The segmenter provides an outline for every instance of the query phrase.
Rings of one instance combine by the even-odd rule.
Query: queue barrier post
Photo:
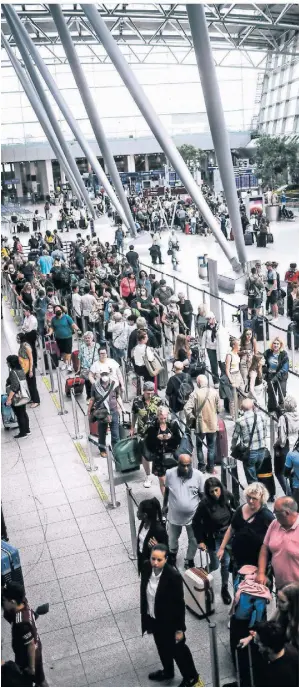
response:
[[[60,408],[61,410],[57,413],[60,415],[64,415],[68,413],[68,412],[65,408],[64,399],[63,388],[62,388],[61,371],[59,367],[59,365],[56,370],[57,376],[58,393],[59,395]]]
[[[207,298],[206,298],[207,296],[205,291],[203,291],[203,304],[206,304],[207,302]]]
[[[239,405],[238,392],[236,387],[233,387],[232,389],[233,393],[234,409],[234,416],[236,422],[238,419]]]
[[[44,339],[40,338],[40,356],[41,366],[42,376],[45,377],[46,375],[46,370],[44,356],[45,351],[43,347],[43,340]]]
[[[292,330],[291,332],[291,347],[292,365],[292,370],[294,370],[295,366],[295,334]]]
[[[126,484],[126,492],[128,509],[129,517],[130,532],[131,536],[132,554],[128,555],[131,560],[137,560],[137,539],[136,526],[133,500],[131,496],[131,489]]]
[[[273,416],[271,414],[270,421],[270,451],[272,455],[275,442],[275,421]]]
[[[92,453],[91,446],[89,439],[90,430],[89,425],[89,418],[87,414],[83,412],[84,418],[84,422],[86,438],[86,448],[88,461],[88,465],[86,465],[86,469],[89,471],[94,471],[98,470],[98,468],[95,463],[94,457]]]
[[[264,350],[268,349],[267,348],[267,330],[266,323],[266,319],[264,316],[263,323],[263,338]]]
[[[107,464],[109,482],[110,496],[111,501],[108,504],[108,508],[114,509],[120,506],[120,502],[116,500],[116,495],[114,479],[113,465],[111,445],[111,432],[107,432],[106,439]]]
[[[175,277],[173,277],[173,286],[174,294],[176,294],[176,285],[177,281]]]
[[[221,298],[221,316],[222,326],[225,327],[225,313],[224,302]]]
[[[52,364],[51,355],[50,351],[46,350],[46,354],[47,358],[49,373],[51,387],[50,392],[52,393],[56,392],[54,378]]]
[[[187,284],[186,287],[186,291],[187,299],[190,300],[190,293],[189,284]]]
[[[244,327],[244,313],[242,308],[240,308],[240,327],[241,333],[243,333]]]
[[[124,382],[124,401],[126,404],[129,400],[128,393],[128,380],[127,375],[125,361],[123,357],[121,360],[121,365],[122,375]]]
[[[74,390],[75,389],[71,388],[71,393],[70,391],[72,409],[74,424],[74,429],[75,433],[76,434],[72,435],[73,439],[81,439],[84,435],[80,434],[78,418],[76,401],[75,396]]]
[[[212,674],[212,685],[216,687],[221,685],[220,682],[220,674],[219,659],[217,641],[217,630],[216,623],[210,621],[209,626],[210,650],[210,654]]]

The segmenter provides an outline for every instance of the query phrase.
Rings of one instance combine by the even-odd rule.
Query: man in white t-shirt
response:
[[[94,363],[91,367],[89,373],[89,379],[92,384],[100,378],[101,373],[105,372],[109,372],[111,380],[115,380],[119,385],[122,391],[124,388],[124,382],[120,367],[118,363],[113,359],[108,357],[106,348],[102,346],[99,349],[99,360]]]

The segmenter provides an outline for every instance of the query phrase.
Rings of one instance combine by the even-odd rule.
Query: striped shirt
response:
[[[253,410],[249,410],[244,413],[243,417],[239,418],[236,422],[232,440],[232,447],[234,447],[241,442],[244,446],[248,446],[254,422],[254,414]],[[256,413],[256,423],[250,447],[252,451],[264,448],[266,445],[267,421],[265,415],[258,411]]]

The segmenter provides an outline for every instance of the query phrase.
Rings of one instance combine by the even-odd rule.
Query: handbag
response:
[[[110,413],[107,408],[102,406],[103,402],[108,398],[110,393],[114,386],[114,382],[112,382],[109,387],[106,393],[102,398],[102,399],[98,401],[96,406],[92,413],[93,418],[97,420],[99,420],[103,422],[107,422],[107,419],[110,414]]]
[[[153,354],[153,360],[149,361],[147,353],[147,351],[149,347],[146,347],[144,357],[144,363],[147,370],[149,374],[153,377],[157,376],[162,369],[163,367],[163,362],[160,355],[159,354],[155,349],[151,349],[151,350]]]
[[[285,465],[285,460],[288,453],[290,449],[289,436],[288,438],[289,432],[288,421],[285,415],[286,431],[286,436],[287,436],[285,445],[281,446],[278,441],[274,443],[273,450],[274,448],[274,469],[275,475],[283,473]]]
[[[13,406],[22,406],[30,402],[31,400],[27,382],[27,380],[20,380],[16,372],[17,371],[14,371],[16,374],[19,382],[20,388],[14,395],[13,400]]]
[[[231,456],[234,458],[239,460],[243,462],[247,460],[250,451],[250,447],[253,437],[254,432],[256,425],[257,419],[257,415],[258,414],[254,413],[254,421],[250,435],[248,445],[245,445],[241,443],[241,442],[234,447],[231,451]]]

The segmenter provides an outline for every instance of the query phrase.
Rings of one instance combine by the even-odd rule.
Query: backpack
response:
[[[241,592],[240,597],[234,608],[234,618],[240,621],[247,621],[249,629],[253,627],[256,622],[264,621],[266,617],[266,607],[269,601],[265,598],[256,596],[246,592]],[[234,593],[236,593],[241,582],[245,579],[245,575],[238,571],[234,584]]]
[[[299,303],[298,301],[296,305],[293,309],[293,312],[292,319],[294,322],[299,323]]]
[[[254,298],[260,297],[261,291],[256,282],[256,281],[249,278],[248,291],[248,296]]]
[[[153,377],[154,377],[159,374],[163,367],[163,363],[162,359],[160,355],[157,351],[156,349],[153,349],[147,346],[145,350],[144,360],[145,366],[149,374]],[[149,348],[150,348],[154,356],[153,360],[149,362],[147,352]]]
[[[184,405],[189,398],[191,393],[194,391],[193,385],[188,381],[187,377],[183,372],[182,376],[182,380],[178,388],[176,397],[178,402],[180,405]]]

